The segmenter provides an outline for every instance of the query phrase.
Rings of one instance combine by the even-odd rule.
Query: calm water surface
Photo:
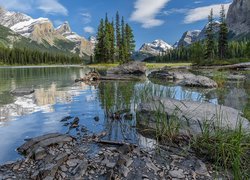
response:
[[[147,80],[140,82],[103,82],[93,87],[83,83],[74,83],[75,79],[82,76],[90,70],[86,68],[70,67],[71,68],[60,67],[46,68],[15,68],[11,69],[5,68],[0,69],[0,164],[21,158],[15,150],[19,146],[24,143],[24,139],[52,132],[60,132],[64,133],[68,132],[73,135],[78,135],[75,130],[69,131],[61,120],[67,116],[80,117],[80,127],[85,127],[89,133],[97,133],[105,130],[109,133],[105,138],[109,140],[120,140],[138,144],[144,147],[153,147],[155,142],[154,140],[143,137],[136,129],[136,120],[135,111],[138,101],[138,90],[143,89],[143,90],[150,89],[151,94],[164,96],[182,100],[206,101],[217,104],[223,104],[241,110],[249,110],[250,104],[250,87],[249,79],[244,83],[229,83],[226,89],[220,90],[200,90],[171,85],[159,85],[158,83]],[[132,120],[111,121],[108,117],[109,114],[123,110],[130,111],[133,115]],[[32,95],[21,97],[11,96],[10,91],[17,88],[33,88],[37,91]],[[99,121],[94,120],[95,117],[99,117]]]

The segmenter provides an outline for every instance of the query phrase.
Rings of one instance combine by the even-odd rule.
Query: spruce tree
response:
[[[211,61],[214,57],[215,46],[214,33],[214,22],[213,13],[213,9],[211,9],[210,14],[208,17],[208,23],[206,29],[206,44],[205,59],[207,59]]]
[[[94,54],[96,63],[97,62],[101,62],[103,57],[102,57],[104,53],[104,41],[105,33],[104,35],[105,31],[104,22],[102,18],[100,21],[100,24],[98,28],[97,37],[97,42],[98,42],[95,47]]]
[[[221,6],[220,17],[220,27],[219,36],[218,51],[220,59],[225,59],[227,57],[228,45],[228,30],[227,25],[225,19],[226,15],[225,17],[225,10],[223,5]]]
[[[125,62],[126,56],[126,48],[127,50],[125,37],[126,36],[125,33],[125,24],[124,17],[122,17],[121,24],[121,41],[120,56],[120,62],[123,63]]]
[[[120,19],[119,13],[117,10],[116,17],[116,56],[117,60],[120,60],[121,42],[121,34]]]
[[[131,59],[131,55],[133,52],[135,48],[135,42],[132,28],[128,25],[130,24],[126,24],[125,30],[125,34],[126,48],[126,61],[129,61]]]

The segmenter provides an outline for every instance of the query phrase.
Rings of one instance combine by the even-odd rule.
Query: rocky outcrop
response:
[[[163,114],[167,114],[168,117],[175,116],[178,118],[183,129],[181,130],[184,132],[188,131],[195,134],[202,132],[202,128],[205,123],[212,127],[211,128],[215,127],[226,128],[234,129],[238,127],[240,121],[242,123],[242,127],[249,130],[250,128],[250,124],[248,120],[242,116],[243,114],[239,111],[230,107],[223,106],[205,102],[181,101],[169,98],[161,98],[155,97],[151,102],[143,103],[139,105],[137,114],[138,118],[137,122],[140,123],[145,124],[150,127],[156,129],[156,117],[154,117],[154,112],[162,112]]]
[[[121,65],[110,69],[107,72],[107,76],[115,74],[126,75],[144,75],[146,72],[146,64],[141,62],[131,61],[131,62],[124,64]]]
[[[234,33],[236,37],[242,34],[249,34],[250,32],[250,1],[248,0],[234,0],[232,4],[230,6],[227,14],[227,18],[226,20],[230,31]]]
[[[193,74],[186,70],[170,70],[167,68],[163,68],[162,70],[156,71],[151,72],[148,76],[149,78],[158,79],[162,81],[172,81],[182,86],[195,87],[214,88],[218,86],[216,82],[209,78],[204,76],[196,75]]]

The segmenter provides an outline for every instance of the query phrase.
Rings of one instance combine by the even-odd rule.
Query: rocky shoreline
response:
[[[158,150],[142,149],[136,145],[120,142],[106,141],[101,139],[106,135],[106,131],[99,134],[86,135],[86,131],[82,129],[80,133],[85,134],[76,138],[69,135],[55,133],[33,138],[17,149],[25,158],[22,160],[0,166],[0,179],[44,179],[48,180],[57,179],[146,179],[213,179],[221,176],[216,173],[208,163],[207,165],[190,152],[184,152],[182,148],[173,145],[169,146],[159,146]]]

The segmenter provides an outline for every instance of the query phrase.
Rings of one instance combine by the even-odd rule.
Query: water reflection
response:
[[[206,101],[217,104],[223,104],[241,110],[249,106],[249,100],[250,94],[249,81],[243,84],[237,86],[233,84],[222,90],[210,90],[186,88],[172,84],[162,85],[153,83],[148,80],[144,82],[128,82],[112,81],[102,82],[98,85],[92,86],[82,83],[74,84],[76,78],[81,77],[89,71],[85,68],[36,68],[34,69],[0,69],[0,147],[1,151],[0,156],[0,163],[15,159],[19,157],[15,150],[15,148],[22,144],[24,139],[28,137],[32,137],[51,132],[68,132],[68,128],[60,121],[67,116],[78,117],[80,120],[79,125],[88,129],[89,133],[97,133],[105,130],[109,134],[104,138],[107,140],[120,141],[124,141],[138,144],[143,147],[155,148],[156,142],[152,137],[139,134],[140,130],[136,129],[136,108],[139,103],[149,95],[154,96],[169,97],[181,100]],[[18,97],[11,96],[9,92],[15,88],[28,87],[34,87],[36,91],[33,95]],[[77,131],[73,130],[69,134],[76,135]]]

